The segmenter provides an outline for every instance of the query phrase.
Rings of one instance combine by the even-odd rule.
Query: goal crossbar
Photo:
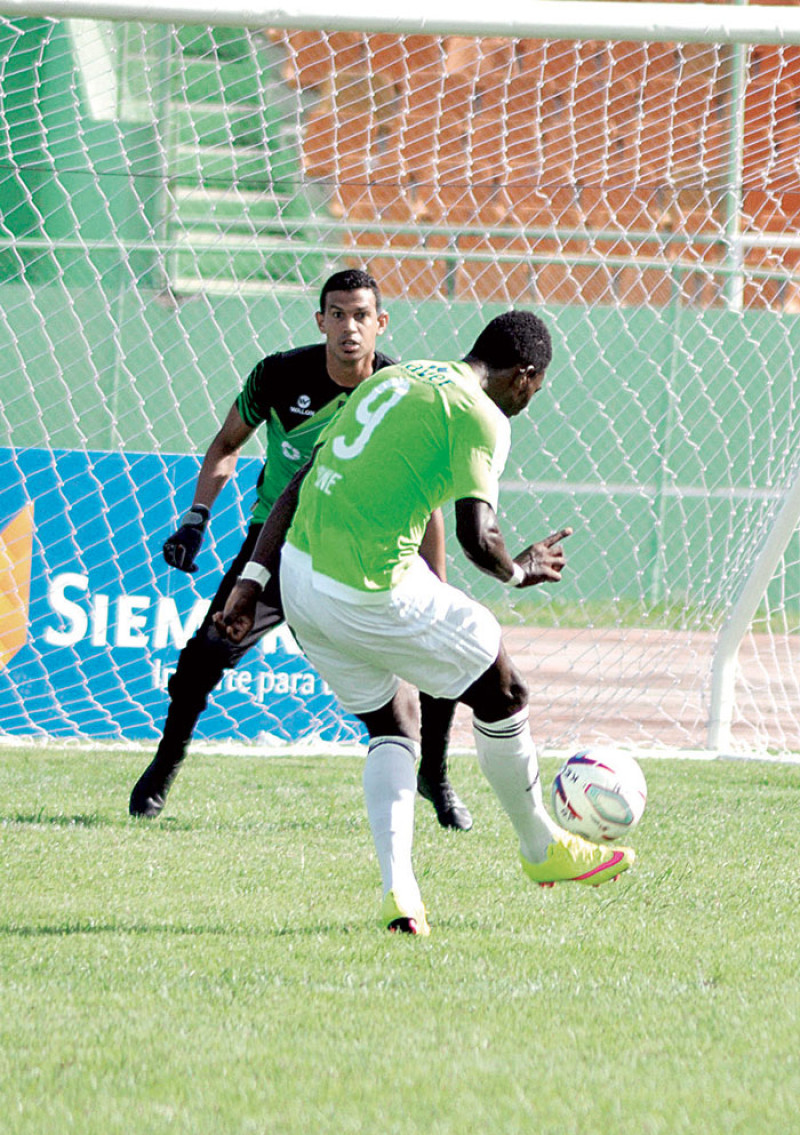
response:
[[[633,4],[616,0],[536,0],[505,0],[482,13],[465,15],[461,0],[438,0],[433,6],[424,0],[412,0],[404,5],[402,14],[384,14],[366,0],[349,0],[345,12],[338,0],[318,0],[280,5],[251,3],[241,7],[221,8],[217,0],[172,0],[156,3],[138,3],[133,0],[0,0],[0,15],[147,21],[193,25],[344,30],[381,33],[445,35],[456,29],[460,35],[649,41],[672,40],[689,43],[800,44],[800,9],[792,6],[765,6],[658,3]]]

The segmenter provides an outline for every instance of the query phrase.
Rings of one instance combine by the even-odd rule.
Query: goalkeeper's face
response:
[[[388,322],[388,315],[384,312],[378,312],[374,293],[368,287],[351,291],[332,291],[326,296],[325,310],[316,316],[319,329],[325,337],[329,365],[358,372],[358,379],[366,377],[370,373],[378,335],[382,334]]]

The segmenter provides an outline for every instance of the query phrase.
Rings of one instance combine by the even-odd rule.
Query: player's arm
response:
[[[298,471],[277,499],[262,528],[249,560],[231,591],[223,611],[215,613],[213,620],[217,633],[238,645],[253,626],[257,604],[268,581],[278,575],[280,564],[280,553],[297,507],[301,485],[313,462],[313,458]]]
[[[209,447],[199,472],[194,502],[204,504],[209,508],[214,504],[219,494],[233,474],[242,446],[252,435],[256,427],[248,425],[243,419],[236,403],[233,403],[223,424]]]
[[[254,428],[245,423],[235,403],[229,411],[225,421],[208,448],[199,473],[191,508],[183,517],[176,532],[168,538],[163,547],[164,558],[168,564],[187,572],[194,572],[198,569],[195,563],[210,516],[211,509],[219,494],[232,475],[243,444],[254,433]]]
[[[437,577],[443,581],[446,579],[446,554],[444,521],[441,509],[437,508],[432,513],[420,544],[419,553]]]
[[[508,551],[494,510],[487,502],[473,498],[463,498],[455,502],[456,535],[468,559],[482,571],[505,583],[521,587],[527,587],[546,582],[558,582],[567,560],[560,542],[572,533],[572,529],[565,528],[529,546],[513,558]]]

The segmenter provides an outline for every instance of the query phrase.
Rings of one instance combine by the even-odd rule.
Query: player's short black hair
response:
[[[547,327],[539,317],[528,311],[509,311],[498,316],[489,322],[480,334],[469,354],[496,371],[517,365],[533,366],[537,372],[544,372],[552,359],[552,341]]]
[[[366,272],[360,269],[346,269],[333,274],[323,285],[320,296],[320,312],[324,313],[328,294],[333,291],[354,291],[360,289],[369,289],[374,293],[376,304],[376,309],[379,313],[382,308],[382,302],[379,286],[376,280]]]

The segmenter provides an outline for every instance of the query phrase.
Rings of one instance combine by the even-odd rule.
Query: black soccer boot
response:
[[[417,779],[417,790],[422,797],[432,803],[441,826],[467,832],[473,825],[472,817],[466,805],[460,800],[448,778],[447,763],[447,745],[456,705],[452,700],[436,698],[420,692],[421,759]]]
[[[441,827],[464,831],[470,830],[473,825],[473,819],[467,807],[457,795],[445,772],[441,772],[437,780],[429,781],[420,769],[417,779],[417,790],[422,797],[432,803]]]
[[[160,815],[165,805],[168,793],[178,774],[199,717],[206,707],[209,693],[219,681],[229,660],[223,645],[199,631],[184,648],[179,657],[177,666],[167,685],[170,703],[161,738],[155,756],[133,787],[129,802],[129,815],[139,817],[154,818]]]
[[[132,790],[129,802],[129,814],[134,817],[155,818],[159,816],[165,806],[167,794],[178,773],[183,758],[175,761],[163,761],[157,753],[153,760],[140,777]]]

